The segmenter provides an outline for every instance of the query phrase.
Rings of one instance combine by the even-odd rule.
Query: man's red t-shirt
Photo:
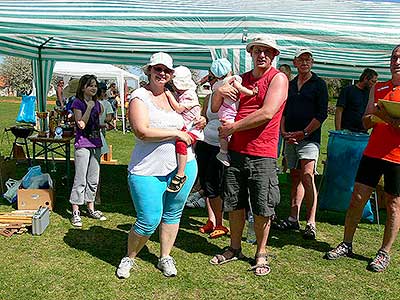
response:
[[[269,122],[248,130],[240,131],[234,133],[229,144],[229,149],[244,154],[263,157],[277,158],[277,152],[279,137],[280,123],[284,107],[284,103],[279,110]],[[256,79],[252,75],[251,71],[243,74],[242,76],[243,80],[242,85],[251,90],[257,86],[258,88],[258,94],[255,96],[241,96],[238,112],[236,116],[235,121],[241,120],[253,112],[259,109],[263,106],[265,96],[271,82],[275,75],[279,73],[279,71],[272,67],[261,77]]]

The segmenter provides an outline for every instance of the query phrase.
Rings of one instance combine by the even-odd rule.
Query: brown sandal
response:
[[[175,193],[179,192],[185,183],[187,176],[182,176],[182,177],[176,174],[172,179],[168,187],[167,186],[167,191],[170,192]]]
[[[209,262],[214,265],[220,265],[233,261],[234,261],[245,258],[241,251],[241,248],[237,249],[233,249],[231,246],[224,248],[224,250],[222,254],[218,254],[213,257]],[[228,253],[231,253],[232,255],[231,257]]]
[[[271,271],[271,269],[268,262],[268,257],[267,253],[257,253],[255,256],[256,261],[258,257],[259,258],[265,258],[267,262],[263,263],[257,263],[253,266],[248,269],[249,271],[253,271],[254,275],[259,276],[263,276],[268,275]],[[262,270],[262,269],[266,271],[263,273],[257,272],[258,269],[258,271]]]

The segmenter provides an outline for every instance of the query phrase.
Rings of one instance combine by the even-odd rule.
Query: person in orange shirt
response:
[[[369,270],[375,272],[382,272],[388,267],[390,260],[389,252],[398,233],[400,224],[400,118],[392,118],[378,100],[382,99],[396,102],[400,102],[400,44],[392,50],[390,68],[392,76],[391,80],[375,84],[371,89],[368,104],[363,117],[363,124],[366,129],[373,128],[369,141],[359,165],[351,201],[346,216],[343,241],[334,249],[326,253],[326,258],[331,260],[346,256],[353,256],[352,243],[356,228],[360,220],[365,205],[383,174],[384,178],[384,188],[387,207],[387,218],[382,245],[374,259],[368,265]]]

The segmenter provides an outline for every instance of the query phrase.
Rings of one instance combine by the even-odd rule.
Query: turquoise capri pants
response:
[[[197,174],[197,164],[195,159],[187,162],[185,169],[185,173],[187,179],[181,190],[177,193],[171,193],[166,191],[167,187],[177,170],[175,170],[166,176],[142,176],[129,173],[128,178],[128,182],[132,200],[136,211],[137,217],[136,221],[133,225],[134,232],[142,236],[150,236],[156,229],[161,222],[168,224],[178,224],[180,220],[185,203],[195,181]]]

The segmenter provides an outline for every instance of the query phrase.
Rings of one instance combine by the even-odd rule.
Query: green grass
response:
[[[384,274],[373,274],[365,270],[369,258],[373,256],[380,245],[383,232],[376,224],[360,223],[354,244],[357,255],[354,259],[344,259],[333,262],[322,259],[324,252],[342,239],[344,213],[318,211],[318,241],[306,241],[297,233],[271,232],[267,250],[274,256],[271,260],[272,271],[270,275],[259,278],[247,271],[255,250],[254,246],[243,242],[243,252],[249,259],[220,266],[212,266],[207,261],[229,243],[228,236],[213,241],[198,233],[198,229],[206,220],[206,212],[202,209],[185,210],[182,219],[181,228],[172,254],[177,261],[178,277],[166,279],[155,267],[159,250],[158,235],[154,234],[137,259],[139,269],[127,280],[119,280],[114,276],[115,269],[126,250],[127,235],[135,215],[126,184],[126,169],[134,139],[132,133],[109,132],[107,139],[113,146],[113,154],[120,164],[113,166],[101,165],[101,209],[109,219],[103,223],[83,217],[84,229],[73,229],[69,223],[70,211],[68,200],[69,192],[61,178],[65,172],[63,163],[57,163],[57,172],[53,174],[56,187],[56,207],[51,216],[51,223],[42,236],[22,235],[9,238],[0,237],[0,299],[8,300],[19,299],[192,299],[369,299],[398,299],[400,276],[398,242],[393,247],[391,267]],[[0,136],[4,127],[13,125],[18,108],[18,104],[0,102]],[[282,217],[288,215],[289,203],[289,185],[286,175],[281,175],[281,204],[277,212]],[[332,128],[332,118],[325,125],[321,161],[326,153],[327,129]],[[9,211],[13,209],[5,200],[0,199],[0,211]],[[5,138],[0,147],[1,153],[8,153],[11,146]],[[26,172],[27,164],[19,164],[17,170],[20,177]]]

